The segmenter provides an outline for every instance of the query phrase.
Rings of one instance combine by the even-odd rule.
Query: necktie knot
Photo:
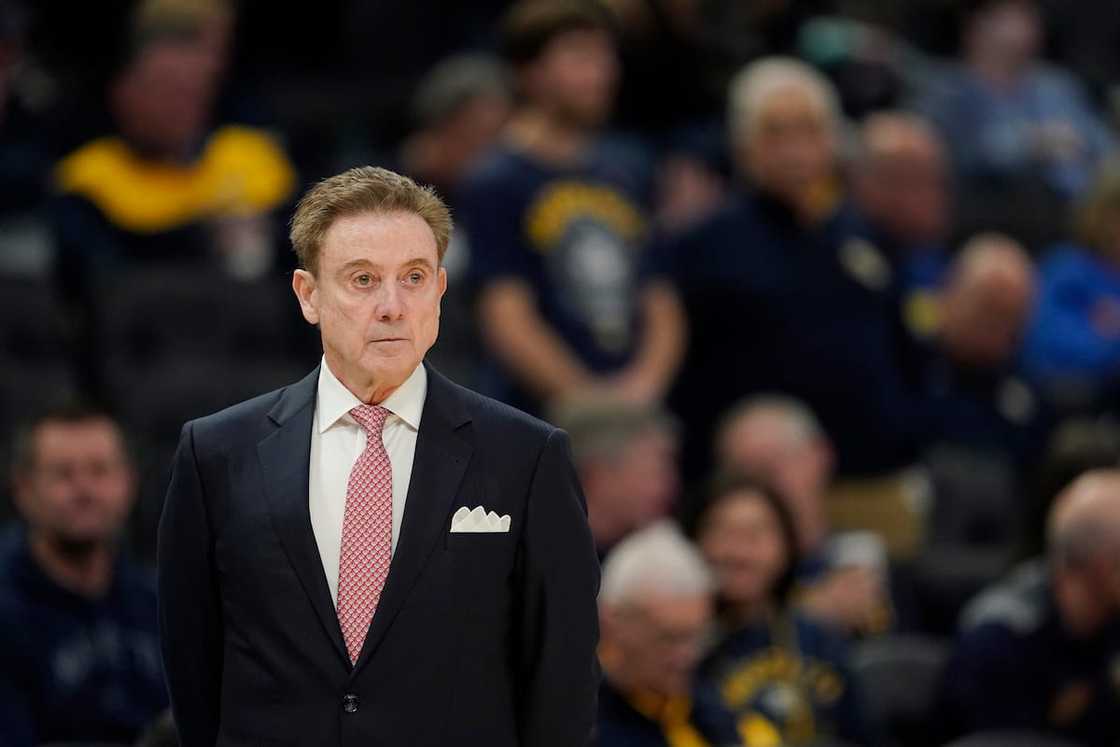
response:
[[[379,405],[362,404],[350,410],[350,414],[366,433],[369,438],[381,436],[384,424],[389,414],[389,410]]]

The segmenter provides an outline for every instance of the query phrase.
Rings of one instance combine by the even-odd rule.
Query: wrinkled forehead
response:
[[[330,272],[355,261],[362,261],[377,267],[388,268],[401,266],[422,260],[434,267],[438,265],[438,251],[434,234],[422,217],[415,213],[404,211],[366,212],[340,216],[333,222],[324,235],[320,249],[319,264],[323,271]]]
[[[763,129],[794,123],[811,123],[825,129],[832,127],[835,114],[829,92],[811,80],[793,76],[776,76],[761,81],[746,90],[740,114],[739,128],[743,135],[750,137]]]

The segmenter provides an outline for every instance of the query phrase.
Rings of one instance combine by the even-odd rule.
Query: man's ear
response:
[[[298,269],[293,273],[292,286],[293,290],[300,304],[302,314],[310,324],[315,325],[319,324],[318,294],[316,277],[309,271],[302,269]]]

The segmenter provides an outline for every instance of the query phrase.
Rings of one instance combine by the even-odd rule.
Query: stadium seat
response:
[[[1017,499],[1014,468],[1008,461],[958,448],[941,447],[933,450],[923,459],[933,484],[935,500],[931,522],[930,542],[936,545],[981,545],[989,548],[1009,545],[1016,535]]]
[[[231,354],[246,357],[283,357],[293,353],[296,339],[306,326],[300,317],[295,300],[283,279],[272,277],[250,282],[237,281],[207,267],[189,264],[137,268],[116,274],[100,288],[95,340],[97,351],[108,359],[110,368],[154,362],[167,355],[190,353],[202,355]]]
[[[914,635],[891,635],[867,640],[857,645],[852,654],[852,669],[862,688],[865,701],[871,717],[885,736],[885,744],[891,747],[924,747],[931,744],[928,723],[937,695],[939,681],[949,653],[949,643],[940,639]]]
[[[989,548],[961,545],[942,545],[926,549],[914,564],[912,571],[914,591],[918,601],[924,631],[936,634],[951,635],[955,632],[959,614],[968,601],[985,588],[999,580],[1014,564],[1014,551],[1006,548]]]

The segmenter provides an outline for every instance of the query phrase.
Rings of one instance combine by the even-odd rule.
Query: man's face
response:
[[[606,31],[594,29],[568,31],[558,35],[548,43],[538,58],[528,65],[524,76],[530,98],[538,105],[565,123],[581,128],[596,128],[602,125],[610,114],[618,80],[618,63],[612,39]]]
[[[600,495],[601,500],[593,500],[597,510],[610,510],[621,514],[619,523],[631,529],[639,528],[664,515],[671,509],[680,489],[676,440],[673,435],[654,427],[633,438],[617,456],[593,467],[588,478],[590,488]]]
[[[856,193],[862,208],[875,222],[897,240],[906,244],[925,244],[942,240],[947,232],[950,211],[949,182],[945,160],[937,144],[917,141],[896,152],[873,156],[864,173],[858,175]]]
[[[828,114],[822,102],[800,86],[792,85],[775,90],[762,103],[752,122],[745,124],[750,130],[743,135],[747,168],[756,185],[775,196],[792,202],[801,200],[810,190],[831,178],[835,166],[834,137]]]
[[[434,130],[441,143],[444,164],[451,186],[466,173],[471,164],[494,143],[509,117],[512,107],[508,96],[496,93],[481,94],[464,104],[461,109]]]
[[[974,47],[983,48],[989,54],[997,57],[1012,66],[1021,67],[1030,63],[1037,54],[1042,41],[1043,29],[1038,9],[1032,0],[1008,0],[992,4],[990,8],[981,12],[973,19],[970,31],[971,42]]]
[[[1120,621],[1120,564],[1115,557],[1099,556],[1079,565],[1073,566],[1059,562],[1053,567],[1054,590],[1065,627],[1076,637],[1087,638],[1096,635],[1104,628]]]
[[[208,123],[220,73],[219,61],[213,58],[213,50],[196,40],[169,40],[153,43],[142,51],[114,85],[113,96],[114,115],[122,132],[139,146],[162,155],[180,156],[201,137]]]
[[[334,373],[350,385],[396,388],[407,379],[436,340],[439,326],[440,302],[446,287],[446,273],[439,265],[435,238],[427,223],[417,214],[405,212],[366,213],[338,218],[327,231],[322,243],[316,275],[299,269],[294,284],[306,320],[320,327],[324,351]]]
[[[702,551],[715,572],[722,595],[733,603],[759,603],[768,599],[781,574],[789,553],[785,545],[779,522],[769,505],[757,494],[744,492],[723,498],[708,517],[699,542]]]
[[[66,545],[87,546],[111,540],[124,526],[134,498],[134,474],[126,456],[120,432],[111,421],[100,417],[76,422],[49,421],[39,426],[33,435],[32,460],[28,470],[16,479],[16,502],[30,527]]]
[[[691,596],[649,595],[642,599],[607,611],[604,620],[604,636],[609,644],[616,646],[626,669],[626,679],[631,686],[667,696],[687,694],[690,690],[691,680],[702,650],[702,644],[712,613],[712,601],[707,594]]]
[[[1033,301],[1033,288],[1029,276],[1019,277],[1008,274],[1007,278],[999,278],[984,282],[964,280],[949,289],[943,315],[942,337],[947,350],[956,361],[980,368],[998,368],[1013,359],[1019,348],[1025,328],[1029,320]]]

